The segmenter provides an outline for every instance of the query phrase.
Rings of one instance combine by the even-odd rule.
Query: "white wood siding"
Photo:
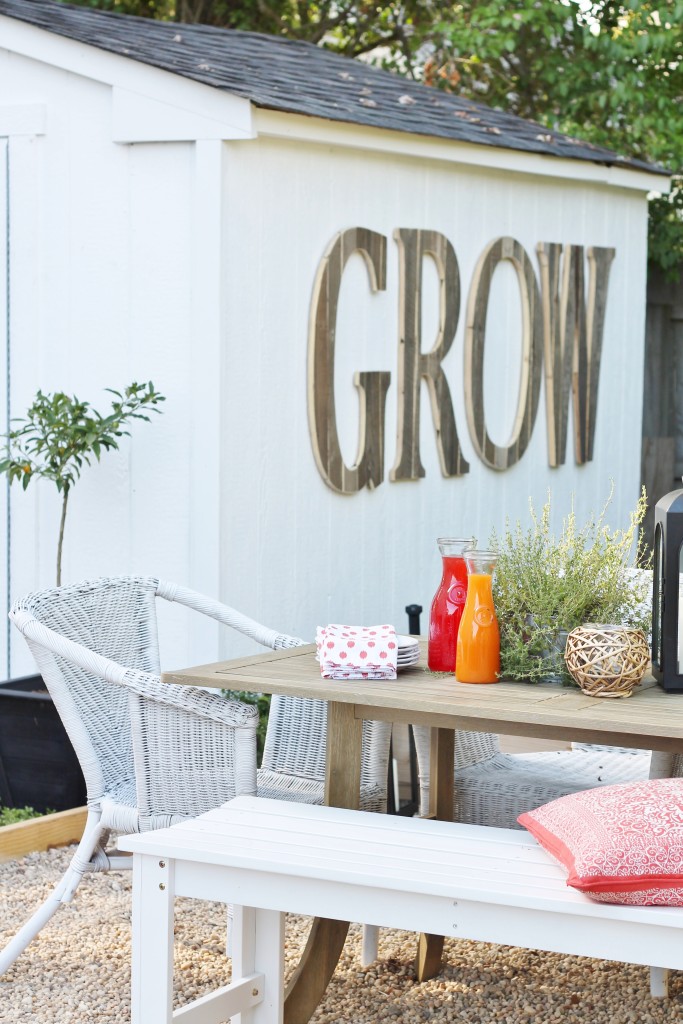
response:
[[[206,580],[198,578],[193,550],[200,537],[208,554],[202,564],[218,565],[218,541],[202,517],[198,489],[204,489],[207,508],[215,507],[215,471],[204,474],[217,433],[205,427],[216,401],[201,384],[217,379],[216,369],[206,368],[206,331],[195,326],[215,316],[216,300],[193,277],[193,261],[204,245],[208,214],[197,220],[197,203],[209,203],[193,143],[121,145],[110,142],[111,88],[44,65],[0,52],[0,93],[10,101],[44,100],[49,109],[46,135],[11,138],[11,306],[12,416],[23,415],[37,389],[67,391],[106,411],[110,398],[103,389],[150,378],[168,398],[162,415],[133,427],[131,438],[122,438],[120,451],[103,456],[101,464],[87,469],[71,496],[66,528],[63,573],[64,581],[124,572],[152,573],[216,593],[216,573]],[[12,599],[31,589],[54,585],[60,504],[56,488],[42,480],[24,492],[12,487]],[[170,607],[161,618],[162,643],[168,665],[205,655],[207,640],[203,627],[187,628],[185,613]],[[19,635],[12,639],[12,674],[34,671],[32,662]],[[195,421],[205,422],[202,434],[192,430]],[[212,651],[216,642],[213,628],[208,645]]]
[[[23,415],[37,389],[67,391],[106,409],[106,388],[151,378],[168,399],[162,416],[133,428],[133,436],[84,474],[70,501],[63,566],[65,581],[119,572],[154,573],[210,593],[275,627],[311,638],[318,623],[390,621],[406,630],[405,604],[423,604],[423,630],[440,573],[436,536],[473,531],[482,543],[510,517],[525,516],[530,495],[539,506],[551,487],[558,515],[566,511],[573,491],[580,516],[600,505],[615,481],[611,522],[621,524],[638,497],[645,286],[646,206],[644,194],[606,184],[471,166],[438,159],[336,146],[326,141],[280,140],[113,143],[112,86],[0,49],[0,92],[4,103],[45,108],[45,134],[10,135],[11,223],[11,416]],[[609,290],[593,464],[577,468],[570,445],[565,467],[548,469],[543,398],[531,444],[520,464],[500,475],[478,462],[467,435],[462,386],[464,310],[475,261],[490,240],[506,233],[520,240],[534,260],[539,240],[616,247]],[[426,387],[422,392],[420,452],[427,476],[419,482],[389,484],[396,426],[397,250],[391,234],[398,227],[431,228],[448,236],[458,256],[463,291],[457,339],[443,366],[450,382],[461,444],[472,468],[463,478],[446,480],[440,474]],[[358,224],[388,236],[387,290],[372,297],[360,256],[351,259],[342,284],[335,377],[340,436],[345,458],[354,460],[359,405],[350,379],[354,370],[391,370],[386,423],[385,482],[375,491],[342,498],[325,486],[316,469],[309,440],[306,404],[306,344],[311,291],[318,262],[335,232]],[[508,266],[498,269],[492,290],[486,353],[486,415],[493,440],[505,441],[512,422],[519,373],[520,331],[518,286]],[[12,488],[12,596],[53,584],[60,502],[55,488],[42,481],[24,493]],[[217,630],[174,608],[161,614],[163,663],[168,668],[250,649],[248,643],[219,641]],[[429,262],[425,268],[423,348],[431,347],[436,328],[436,276]],[[12,672],[33,671],[19,637],[12,642]],[[140,66],[132,64],[141,93]]]
[[[450,165],[298,142],[261,140],[228,144],[225,185],[225,317],[223,374],[222,581],[224,595],[267,620],[311,639],[317,623],[390,621],[406,630],[405,604],[416,601],[424,606],[422,629],[441,573],[436,536],[475,534],[483,545],[506,520],[526,517],[529,497],[540,507],[550,487],[558,517],[567,512],[572,493],[580,516],[601,505],[615,481],[610,523],[622,524],[637,498],[639,484],[646,229],[645,198],[621,189]],[[601,373],[594,462],[581,468],[574,464],[571,434],[565,466],[552,471],[547,465],[544,392],[532,440],[522,461],[506,473],[491,472],[476,458],[467,433],[462,385],[464,309],[474,266],[485,246],[499,235],[512,235],[522,243],[537,266],[535,243],[552,241],[617,248],[610,282]],[[399,226],[439,230],[450,239],[458,256],[463,294],[457,338],[444,363],[451,390],[461,444],[471,467],[468,476],[448,480],[441,477],[426,386],[422,388],[420,453],[427,475],[420,482],[388,483],[388,470],[395,457],[398,270],[393,230]],[[362,258],[352,257],[342,282],[334,384],[341,442],[346,461],[353,462],[358,434],[358,402],[351,378],[354,370],[390,370],[393,376],[387,403],[386,479],[377,490],[346,497],[334,493],[321,481],[312,457],[306,415],[306,338],[311,290],[318,261],[335,232],[358,224],[388,236],[387,291],[371,296]],[[521,352],[520,299],[513,269],[503,265],[494,276],[487,331],[485,401],[490,434],[503,443],[512,427]],[[436,273],[426,262],[422,348],[431,348],[436,330]]]

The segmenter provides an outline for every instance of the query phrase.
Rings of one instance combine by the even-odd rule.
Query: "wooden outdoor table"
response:
[[[165,682],[320,699],[329,701],[325,798],[329,805],[352,808],[359,806],[362,724],[365,719],[424,725],[432,728],[430,814],[440,820],[453,820],[454,729],[461,729],[683,753],[683,698],[663,692],[649,676],[629,699],[603,699],[586,696],[578,689],[505,682],[489,685],[458,684],[451,676],[437,676],[426,671],[426,642],[422,641],[420,663],[401,671],[395,681],[323,680],[315,656],[315,644],[162,674]],[[319,1003],[339,959],[348,930],[348,923],[316,919],[300,962],[286,989],[284,1024],[306,1024]],[[423,980],[434,975],[440,967],[443,938],[421,935],[418,950],[418,979]]]

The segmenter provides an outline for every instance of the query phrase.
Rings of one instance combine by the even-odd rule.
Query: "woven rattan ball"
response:
[[[583,692],[592,696],[612,698],[630,696],[634,687],[640,684],[650,662],[650,652],[643,630],[614,625],[584,624],[571,631],[568,636],[565,652],[565,660],[568,671]]]

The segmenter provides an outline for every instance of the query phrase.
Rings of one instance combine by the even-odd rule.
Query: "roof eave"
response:
[[[429,159],[515,173],[605,185],[637,191],[666,193],[670,186],[670,175],[629,167],[561,157],[553,154],[536,153],[488,144],[476,144],[454,139],[369,127],[342,120],[333,120],[286,112],[263,107],[254,107],[253,124],[257,136],[279,138],[368,150],[424,159]]]

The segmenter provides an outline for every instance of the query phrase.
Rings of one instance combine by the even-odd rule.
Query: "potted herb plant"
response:
[[[24,418],[13,421],[14,427],[4,437],[6,445],[5,456],[0,462],[0,472],[5,473],[11,483],[20,482],[25,491],[32,480],[41,478],[53,481],[62,499],[56,557],[56,584],[61,585],[65,526],[70,495],[84,468],[101,458],[102,453],[117,449],[121,437],[129,435],[129,428],[134,420],[150,421],[149,412],[160,412],[159,404],[165,400],[152,383],[140,384],[133,382],[121,392],[107,389],[114,397],[107,415],[94,410],[89,403],[61,392],[48,394],[38,391]],[[41,677],[36,675],[0,683],[0,804],[10,808],[28,805],[38,811],[69,809],[85,803],[85,786],[80,766],[67,735]]]
[[[508,522],[502,538],[494,535],[492,540],[499,552],[494,585],[494,600],[501,633],[501,675],[505,678],[533,682],[548,681],[573,683],[564,666],[564,645],[568,633],[577,626],[587,622],[623,624],[641,628],[647,636],[650,629],[650,606],[651,576],[630,567],[633,563],[641,569],[650,568],[645,543],[636,536],[648,508],[644,489],[625,529],[610,530],[606,522],[606,513],[612,498],[612,491],[599,514],[593,513],[583,525],[578,524],[573,505],[556,533],[551,527],[551,500],[550,495],[539,514],[530,501],[530,523],[524,527],[518,520],[513,529]]]

